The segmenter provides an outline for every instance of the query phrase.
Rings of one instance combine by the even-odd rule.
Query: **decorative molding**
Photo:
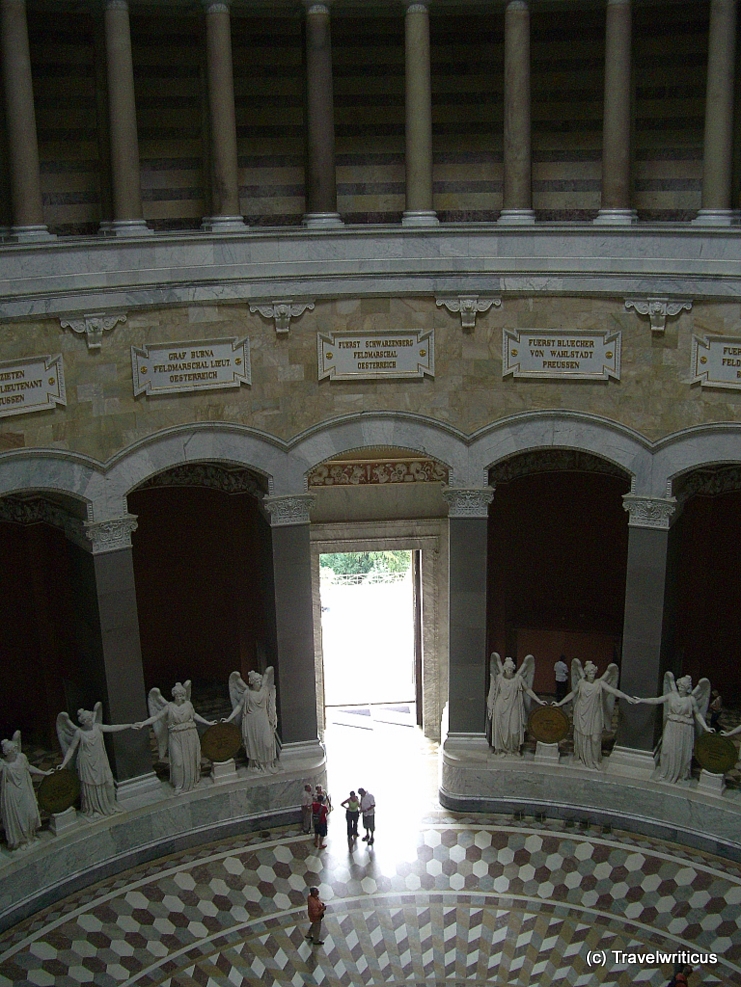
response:
[[[311,494],[299,494],[301,495],[278,496],[268,496],[263,499],[263,504],[270,516],[270,523],[272,527],[301,525],[310,523],[310,511],[315,502],[315,496]]]
[[[265,493],[265,488],[251,471],[242,467],[232,467],[210,463],[187,463],[167,470],[150,477],[138,486],[135,490],[175,487],[204,487],[221,491],[230,495],[248,493],[259,498]]]
[[[630,493],[623,496],[623,508],[629,515],[629,527],[635,527],[668,530],[671,525],[671,520],[677,509],[677,499],[673,497],[662,498],[650,497],[644,497]]]
[[[66,538],[89,552],[89,544],[85,537],[83,521],[71,514],[62,507],[49,501],[42,497],[21,497],[9,496],[0,499],[0,521],[29,526],[44,523],[63,531]]]
[[[131,547],[131,535],[138,527],[136,515],[128,514],[122,517],[95,522],[86,522],[84,526],[86,535],[92,545],[92,554],[98,555]]]
[[[713,497],[728,493],[741,491],[741,466],[735,464],[697,469],[677,479],[673,486],[678,502],[684,503],[691,497],[696,495]]]
[[[338,461],[318,465],[308,472],[308,487],[319,487],[340,485],[391,484],[429,482],[441,482],[445,484],[449,483],[449,471],[447,467],[433,460],[424,458],[404,459],[406,460]]]
[[[500,296],[484,297],[474,294],[469,295],[459,295],[455,297],[444,297],[436,298],[436,305],[439,307],[444,306],[450,313],[460,313],[462,329],[467,332],[474,331],[477,313],[486,313],[492,306],[499,308],[503,304]]]
[[[298,318],[307,310],[313,310],[315,306],[315,301],[295,302],[291,298],[282,300],[275,300],[269,303],[260,303],[250,304],[250,313],[258,312],[265,318],[274,320],[276,333],[280,335],[289,333],[291,318]]]
[[[546,472],[580,472],[605,474],[628,481],[629,477],[625,470],[611,462],[592,454],[579,450],[552,448],[516,454],[490,468],[488,478],[492,486],[513,480],[522,476]]]
[[[101,312],[82,315],[82,317],[60,319],[61,328],[70,328],[76,333],[85,336],[88,350],[97,350],[101,348],[104,331],[111,331],[119,322],[126,322],[127,317],[126,313],[108,314]]]
[[[468,519],[479,518],[488,519],[488,507],[493,498],[494,490],[491,486],[480,488],[455,488],[449,487],[443,490],[443,495],[449,506],[448,517],[453,518],[464,518]]]
[[[691,311],[694,301],[686,299],[672,300],[667,297],[654,296],[641,299],[630,298],[625,300],[625,310],[635,309],[638,314],[649,317],[651,330],[655,334],[663,334],[666,328],[667,317],[673,317],[677,315],[683,310]]]

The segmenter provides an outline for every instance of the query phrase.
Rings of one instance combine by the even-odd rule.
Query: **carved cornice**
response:
[[[137,487],[137,490],[174,487],[203,487],[219,490],[230,495],[248,493],[259,498],[264,492],[264,488],[252,472],[242,467],[231,467],[209,463],[187,463],[170,469],[149,478]]]
[[[691,311],[693,304],[692,300],[687,299],[671,300],[667,297],[654,296],[641,299],[630,298],[625,300],[625,310],[635,309],[638,314],[649,317],[651,330],[655,334],[663,334],[665,330],[667,317],[673,317],[677,315],[683,310]]]
[[[480,488],[455,488],[449,487],[443,490],[443,495],[449,506],[448,517],[453,518],[460,518],[471,519],[488,518],[488,507],[493,498],[494,490],[491,486]]]
[[[444,306],[450,313],[460,313],[462,330],[470,333],[475,327],[477,313],[486,313],[492,306],[501,308],[502,300],[500,296],[484,297],[474,294],[469,295],[459,295],[455,297],[444,297],[436,298],[436,305],[439,307]]]
[[[290,330],[290,323],[292,318],[298,318],[307,310],[313,310],[315,306],[315,301],[295,302],[291,299],[275,300],[269,303],[260,303],[250,304],[250,313],[259,312],[265,319],[274,319],[276,334],[287,334]]]
[[[92,554],[98,555],[131,547],[131,535],[138,527],[136,516],[128,514],[123,517],[95,522],[88,522],[84,525],[86,535],[92,545]]]
[[[41,497],[21,498],[11,496],[0,499],[0,521],[28,526],[43,523],[62,530],[68,539],[88,551],[90,546],[86,539],[82,520],[68,513],[64,508]]]
[[[314,467],[308,474],[308,487],[348,485],[385,484],[441,482],[447,484],[449,480],[449,471],[447,467],[431,459],[413,458],[403,460],[383,461],[358,461],[332,462]]]
[[[693,496],[698,495],[711,497],[733,492],[741,491],[741,466],[734,464],[695,470],[675,481],[673,490],[679,502],[684,503]]]
[[[85,315],[81,317],[60,319],[61,328],[71,328],[76,334],[84,335],[89,350],[97,350],[101,348],[104,331],[110,331],[120,322],[125,322],[127,318],[126,314],[108,314],[99,312]]]
[[[310,511],[316,499],[313,494],[299,494],[301,495],[278,496],[264,497],[263,504],[270,516],[270,523],[272,527],[291,526],[310,523]]]
[[[578,450],[553,448],[518,454],[498,463],[489,470],[489,480],[493,486],[527,475],[548,472],[583,472],[604,474],[628,481],[628,474],[618,466],[597,456]]]
[[[671,525],[671,520],[677,509],[677,500],[673,497],[667,498],[645,497],[630,493],[623,496],[623,508],[629,515],[629,527],[635,527],[668,530]]]

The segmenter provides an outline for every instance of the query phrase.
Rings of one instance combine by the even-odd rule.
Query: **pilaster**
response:
[[[330,11],[328,3],[306,2],[307,128],[306,132],[307,150],[306,207],[302,225],[311,228],[337,227],[342,224],[337,208],[335,153],[335,139]]]

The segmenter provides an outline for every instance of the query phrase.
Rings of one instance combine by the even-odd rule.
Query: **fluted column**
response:
[[[211,147],[211,186],[213,215],[203,220],[203,228],[215,232],[240,232],[247,228],[240,211],[236,127],[230,14],[229,3],[205,0],[208,85]]]
[[[150,232],[143,217],[140,177],[140,169],[129,17],[128,0],[105,0],[105,24],[108,100],[110,118],[111,164],[113,190],[113,220],[110,229],[115,235],[144,235]]]
[[[341,225],[337,205],[332,60],[329,6],[322,3],[309,3],[306,8],[307,128],[306,212],[302,223],[308,227],[327,227]]]
[[[621,224],[634,222],[638,215],[631,205],[631,47],[632,19],[631,0],[608,0],[606,13],[605,78],[603,124],[602,180],[601,207],[595,222]]]
[[[0,41],[2,48],[2,60],[8,140],[12,217],[11,239],[19,242],[52,238],[44,222],[35,113],[25,0],[0,0]]]
[[[430,51],[429,16],[427,5],[416,2],[407,6],[405,20],[405,155],[406,193],[405,210],[402,217],[402,224],[408,226],[422,226],[437,225],[439,221],[433,208],[433,180]]]
[[[529,224],[534,222],[535,216],[532,206],[531,117],[530,76],[530,21],[529,6],[527,0],[510,0],[505,11],[504,110],[504,200],[499,222],[506,224]]]
[[[735,51],[736,45],[736,0],[711,0],[705,120],[702,207],[695,222],[704,225],[729,225],[733,219],[732,200],[732,177]]]

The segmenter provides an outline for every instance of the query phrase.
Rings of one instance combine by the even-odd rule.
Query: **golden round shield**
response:
[[[729,738],[709,733],[705,733],[697,739],[695,746],[695,755],[702,768],[714,774],[724,774],[735,766],[739,756],[735,746]]]
[[[75,773],[65,768],[51,775],[44,778],[38,790],[38,803],[40,808],[47,813],[60,813],[71,807],[78,800],[80,792],[79,781]]]
[[[232,723],[217,723],[206,730],[201,739],[202,753],[210,760],[216,762],[224,762],[235,756],[239,750],[242,742],[240,730]]]
[[[570,726],[569,720],[565,713],[558,707],[548,705],[546,706],[539,706],[530,713],[528,724],[528,730],[537,741],[548,744],[557,743],[568,735]]]

